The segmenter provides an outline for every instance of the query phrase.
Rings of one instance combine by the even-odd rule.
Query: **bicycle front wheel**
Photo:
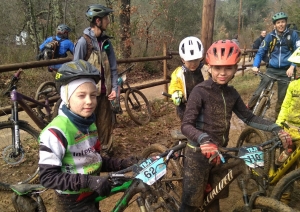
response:
[[[182,171],[181,167],[178,162],[172,159],[168,162],[167,169],[167,173],[158,181],[153,185],[158,190],[163,194],[166,204],[173,207],[173,209],[177,208],[178,211],[180,205],[182,192]],[[160,144],[156,143],[151,145],[145,149],[142,153],[142,157],[144,158],[148,158],[152,156],[156,156],[166,151],[167,149],[166,147]]]
[[[286,205],[281,202],[269,197],[262,196],[258,196],[254,201],[252,206],[252,210],[250,211],[257,212],[261,211],[276,212],[293,212],[298,211]],[[245,207],[243,206],[239,206],[234,209],[233,212],[242,212],[247,211]]]
[[[35,99],[39,101],[40,100],[45,100],[46,98],[44,91],[47,91],[47,98],[53,97],[55,96],[59,96],[59,94],[57,91],[56,87],[55,82],[49,81],[45,81],[47,82],[43,82],[38,88],[35,95]],[[42,117],[46,117],[47,113],[46,114],[45,108],[43,108],[39,106],[36,107],[38,114]],[[53,113],[53,108],[54,110],[55,103],[49,103],[49,105],[52,111],[51,117],[47,120],[47,122],[51,121],[55,116]]]
[[[266,134],[262,131],[251,127],[246,127],[242,132],[239,137],[237,141],[236,147],[246,146],[260,144],[267,140],[268,139]]]
[[[0,162],[1,171],[0,174],[0,179],[1,183],[0,185],[6,185],[22,183],[30,183],[36,180],[38,176],[39,147],[38,138],[39,132],[32,127],[26,122],[22,121],[19,121],[19,125],[21,152],[18,156],[14,155],[13,154],[12,138],[13,136],[13,123],[9,121],[0,123],[0,148],[2,155]],[[0,186],[0,189],[3,189],[2,186]]]
[[[126,110],[128,114],[134,122],[140,125],[144,125],[150,122],[151,118],[151,108],[149,103],[145,95],[140,91],[136,89],[129,89],[126,91],[125,98],[125,104]]]
[[[264,114],[262,114],[267,102],[267,97],[262,97],[259,104],[257,106],[253,112],[254,115],[263,117]]]
[[[297,169],[292,171],[283,177],[276,185],[273,190],[271,194],[271,197],[277,200],[279,200],[285,203],[289,206],[300,211],[300,203],[299,205],[300,199],[300,169]]]

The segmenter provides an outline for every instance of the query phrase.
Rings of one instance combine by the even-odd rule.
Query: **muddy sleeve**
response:
[[[240,96],[239,96],[234,107],[233,111],[243,122],[252,127],[260,130],[272,132],[278,132],[281,128],[280,126],[275,123],[268,120],[261,118],[263,117],[256,116],[248,109],[243,101]]]
[[[199,87],[195,87],[192,91],[189,98],[184,115],[182,123],[181,128],[182,133],[190,140],[194,142],[199,144],[211,139],[209,135],[206,133],[196,128],[196,121],[200,113],[201,113],[202,107],[201,88]]]

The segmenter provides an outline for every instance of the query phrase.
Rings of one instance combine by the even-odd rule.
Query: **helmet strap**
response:
[[[66,107],[69,108],[70,108],[69,105],[70,107],[69,103],[68,94],[68,88],[69,84],[67,84],[65,90],[65,97],[67,102],[66,103]]]

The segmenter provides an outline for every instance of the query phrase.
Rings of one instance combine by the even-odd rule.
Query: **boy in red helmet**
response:
[[[211,168],[221,163],[218,151],[218,146],[226,147],[229,139],[230,121],[233,112],[244,122],[250,126],[262,130],[278,133],[284,147],[287,148],[292,142],[290,135],[282,130],[282,128],[276,124],[254,115],[246,106],[238,93],[233,87],[228,85],[229,81],[233,78],[237,70],[241,52],[237,44],[230,40],[219,40],[211,45],[206,54],[206,60],[208,64],[211,78],[195,86],[189,97],[181,128],[182,133],[188,138],[188,143],[186,149],[186,156],[184,166],[183,190],[182,203],[180,208],[180,212],[189,212],[198,211],[198,208],[203,205],[204,194],[209,188],[214,187],[216,183],[228,173],[220,173],[216,175],[210,173]],[[219,200],[215,200],[205,210],[215,212],[220,211],[219,204]],[[228,189],[224,189],[217,197],[219,199],[228,197]]]

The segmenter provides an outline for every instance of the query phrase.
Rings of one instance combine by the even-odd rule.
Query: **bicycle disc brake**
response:
[[[4,148],[2,155],[3,153],[3,159],[9,164],[15,165],[21,163],[23,160],[24,156],[24,152],[21,147],[19,155],[16,156],[14,153],[14,150],[12,145],[11,145]]]

